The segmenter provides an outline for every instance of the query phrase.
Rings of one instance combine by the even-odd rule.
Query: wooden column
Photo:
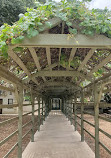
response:
[[[51,110],[51,97],[49,100],[49,113]]]
[[[43,113],[44,109],[43,108],[43,97],[42,99],[42,126],[43,124],[44,117]]]
[[[16,89],[16,93],[18,105],[18,117],[19,115],[18,124],[18,158],[22,158],[22,122],[23,108],[23,91],[22,87],[17,87]]]
[[[70,112],[69,103],[69,99],[68,101],[68,122],[70,119]]]
[[[73,104],[72,103],[73,99],[71,99],[71,126],[73,123]]]
[[[84,139],[84,91],[82,89],[81,94],[81,140],[83,143]]]
[[[66,118],[68,118],[68,104],[66,99]]]
[[[31,142],[34,142],[34,110],[35,110],[34,106],[34,102],[35,98],[31,89],[31,97],[32,111],[32,119],[31,117],[32,122],[32,126],[31,135]]]
[[[95,89],[93,89],[94,95],[94,107],[95,117],[94,115],[95,119],[95,158],[99,158],[100,156],[99,151],[100,153],[99,149],[100,151],[99,146],[99,104],[101,97],[102,92],[104,85],[101,85],[99,90],[97,86],[95,83],[93,88]]]
[[[43,108],[44,112],[43,111],[44,118],[44,122],[45,120],[45,105],[44,107],[45,102],[43,98],[43,104],[44,110]]]
[[[74,107],[74,121],[75,131],[77,131],[77,108],[76,101],[77,103],[77,98],[75,96],[74,102],[75,100]]]
[[[65,112],[67,112],[66,99],[65,97],[64,102],[64,112],[66,117],[67,117],[67,113]]]
[[[45,117],[47,117],[47,99],[45,99]]]
[[[38,98],[38,131],[40,131],[40,98]]]

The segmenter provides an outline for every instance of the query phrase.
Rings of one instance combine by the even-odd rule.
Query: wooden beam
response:
[[[0,85],[0,89],[13,92],[16,91],[12,88],[11,88]]]
[[[49,70],[59,65],[58,61],[57,63],[51,64],[51,65],[46,67],[46,68],[43,69],[45,70]]]
[[[50,27],[45,24],[43,27],[43,31],[38,31],[41,32],[45,32],[54,27],[60,24],[62,21],[60,18],[53,18],[47,21],[47,22],[51,24],[51,27],[49,28]]]
[[[106,80],[109,81],[109,77],[111,76],[111,73],[105,73],[107,74],[103,74],[105,75],[95,80],[94,82],[90,83],[86,86],[83,88],[87,88],[93,86],[94,83],[99,83],[101,81],[105,82],[104,81],[106,82]],[[110,78],[110,80],[111,80],[111,79]]]
[[[18,156],[16,157],[21,158],[22,156],[22,122],[23,108],[23,90],[24,89],[21,88],[17,89],[18,96],[17,94],[18,109],[18,117],[19,115],[18,124]],[[19,90],[19,94],[18,91],[18,90]]]
[[[57,66],[59,63],[53,63],[55,64],[51,64],[51,65],[46,67],[46,68],[43,69],[45,70],[49,70]],[[37,73],[34,74],[30,77],[32,78],[25,79],[24,82],[26,83],[32,79],[35,78]],[[47,81],[48,80],[44,81],[47,82]],[[42,71],[43,71],[43,70],[42,69]]]
[[[69,64],[73,59],[73,58],[75,55],[77,49],[76,48],[72,48],[69,59]]]
[[[83,79],[87,79],[87,80],[92,81],[92,78],[89,75],[86,76],[86,75],[84,75],[83,73],[77,71],[76,72],[78,72],[78,73],[82,74],[80,75],[81,78],[83,78]],[[63,67],[67,69],[67,67],[66,66],[60,64]],[[69,70],[73,70],[73,68],[70,67]],[[72,77],[72,82],[75,76]],[[82,75],[83,75],[83,76]],[[84,76],[84,77],[83,77]]]
[[[93,88],[95,89],[93,89],[94,95],[94,112],[95,116],[94,114],[95,126],[95,158],[99,158],[100,157],[99,142],[99,105],[102,93],[104,86],[103,84],[100,85],[100,89],[99,93],[98,93],[97,89],[98,91],[97,86],[95,83]]]
[[[0,74],[1,78],[2,78],[14,84],[21,85],[21,86],[25,86],[27,85],[23,84],[22,80],[21,80],[17,77],[4,67],[0,65]]]
[[[83,143],[84,139],[84,90],[81,90],[81,140]]]
[[[41,69],[38,57],[34,48],[28,47],[30,48],[28,48],[32,56],[38,70],[39,72]],[[42,77],[44,81],[46,81],[45,77]]]
[[[91,49],[88,53],[85,58],[80,65],[78,69],[78,71],[81,71],[83,67],[87,64],[88,60],[91,58],[95,51],[95,49]]]
[[[65,33],[64,32],[65,23],[66,22],[62,21],[62,29],[61,34]],[[59,50],[59,61],[60,63],[61,53],[61,47]]]
[[[42,31],[40,31],[38,32],[44,33],[48,32],[48,30],[60,24],[62,21],[61,19],[56,17],[56,18],[49,19],[47,22],[51,24],[50,27],[46,24],[45,23],[42,27]],[[12,49],[19,46],[19,44],[16,44],[14,45],[11,46]]]
[[[111,60],[111,52],[109,56],[108,56],[103,60],[96,66],[95,67],[89,74],[90,75],[91,75],[95,72],[99,70],[101,68]]]
[[[37,36],[30,39],[29,38],[25,38],[24,41],[18,46],[27,47],[25,46],[34,47],[46,47],[48,46],[56,48],[75,48],[73,47],[78,48],[106,48],[111,47],[111,39],[103,35],[101,35],[90,37],[85,35],[79,34],[76,35],[76,36],[69,38],[71,37],[67,34],[41,34],[37,35]]]
[[[43,84],[39,86],[38,85],[38,89],[41,89],[45,87],[56,87],[60,86],[64,87],[73,88],[75,89],[80,88],[78,87],[74,84],[69,82],[59,81],[60,82],[52,81],[53,82],[48,81]]]
[[[75,76],[81,77],[85,79],[89,79],[88,80],[90,79],[85,75],[79,72],[75,71],[54,71],[56,70],[52,71],[46,71],[42,70],[40,71],[35,74],[34,73],[34,77],[39,77],[40,75],[40,77],[44,76],[45,78],[45,76],[54,77],[59,77],[64,76],[64,77],[69,76],[72,77],[70,76],[74,77],[73,76],[77,77]],[[33,78],[33,75],[32,76]]]
[[[51,56],[50,47],[46,47],[46,52],[48,64],[50,67],[51,63]]]
[[[35,63],[38,70],[39,72],[41,69],[38,57],[34,48],[28,47],[30,48],[28,48],[33,58]]]
[[[30,73],[22,61],[13,51],[14,50],[9,49],[8,54],[22,69],[27,75],[30,79],[31,75]],[[36,79],[32,79],[32,81],[38,85],[39,84]]]

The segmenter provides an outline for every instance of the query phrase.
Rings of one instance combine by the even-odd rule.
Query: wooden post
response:
[[[73,124],[73,107],[72,106],[73,106],[72,102],[72,98],[71,100],[71,125]]]
[[[43,98],[43,104],[44,110],[43,108],[44,111],[43,113],[44,119],[45,122],[45,105],[44,107],[45,102]]]
[[[34,142],[34,109],[35,111],[34,104],[34,99],[35,99],[33,95],[32,88],[31,91],[31,97],[32,111],[32,116],[31,121],[32,119],[32,124],[31,137],[31,142]]]
[[[47,117],[47,99],[45,99],[45,117]]]
[[[51,110],[51,99],[49,99],[49,113]]]
[[[94,105],[95,119],[95,158],[99,158],[100,157],[99,150],[99,104],[102,92],[104,85],[101,85],[99,92],[98,91],[97,85],[95,83],[93,89],[94,87],[94,92],[93,90],[94,94]]]
[[[77,108],[77,104],[76,106],[77,98],[75,96],[74,102],[75,100],[74,107],[74,119],[75,131],[77,131],[77,110],[76,112]]]
[[[51,98],[51,111],[52,109],[53,100]]]
[[[44,109],[43,108],[43,97],[42,99],[42,126],[43,124],[44,117],[43,113]]]
[[[66,117],[67,117],[67,113],[65,112],[67,112],[66,108],[67,109],[66,103],[66,99],[64,99],[64,112]]]
[[[23,108],[23,91],[22,87],[17,87],[16,89],[16,93],[18,105],[18,117],[19,115],[18,124],[18,158],[22,158],[22,122]]]
[[[66,102],[66,118],[68,118],[68,108],[67,99]]]
[[[68,110],[68,122],[69,120],[69,99],[67,104]]]
[[[38,98],[38,131],[40,131],[40,98]]]
[[[63,106],[62,112],[65,113],[64,110],[64,98],[62,98],[62,108]]]
[[[84,91],[82,89],[81,94],[81,140],[83,143],[84,139],[84,115],[83,117],[84,113]]]

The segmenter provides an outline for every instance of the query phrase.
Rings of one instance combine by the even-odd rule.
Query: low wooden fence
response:
[[[99,150],[99,146],[102,146],[106,151],[107,152],[111,155],[111,150],[104,145],[99,139],[99,132],[100,132],[110,139],[111,139],[111,134],[110,134],[106,132],[100,128],[99,127],[99,119],[101,119],[108,122],[111,122],[111,119],[109,118],[105,118],[107,117],[101,116],[98,112],[98,117],[94,112],[90,112],[83,109],[85,108],[83,107],[92,106],[94,107],[94,103],[88,104],[87,102],[86,104],[84,103],[80,104],[82,103],[71,103],[73,104],[69,103],[69,105],[67,102],[62,110],[64,114],[65,114],[69,121],[70,120],[72,125],[73,121],[74,121],[75,131],[77,130],[77,125],[80,126],[81,130],[81,141],[84,141],[84,131],[92,137],[95,141],[95,146],[97,146],[98,143],[98,147],[96,147],[95,148],[95,158],[99,158],[96,155],[96,151],[98,154]],[[84,123],[86,123],[91,126],[95,129],[95,135],[93,135],[84,127]],[[90,115],[94,117],[95,122],[94,124],[85,119],[84,118],[84,114]],[[111,107],[111,104],[109,104],[105,103],[105,106],[103,102],[102,104],[101,102],[100,107]],[[77,121],[77,117],[79,120],[81,121]],[[98,135],[96,135],[96,132],[98,132]],[[78,110],[78,106],[79,108],[79,113]],[[95,119],[98,118],[97,120]],[[98,110],[99,112],[99,109]]]
[[[3,158],[7,158],[12,152],[15,148],[16,147],[18,147],[18,158],[19,156],[19,152],[22,147],[18,145],[20,144],[19,143],[21,140],[20,135],[17,133],[21,132],[21,129],[19,128],[22,128],[22,130],[26,127],[30,125],[31,123],[31,127],[22,137],[23,140],[30,132],[31,134],[31,140],[33,143],[34,139],[34,125],[36,125],[39,132],[40,128],[40,125],[44,123],[42,122],[46,119],[45,118],[48,114],[49,113],[48,108],[45,107],[47,106],[43,106],[43,101],[41,105],[40,101],[38,104],[38,109],[34,109],[34,108],[35,107],[30,104],[24,104],[23,107],[26,106],[32,106],[32,110],[33,111],[22,114],[22,116],[23,118],[28,115],[31,115],[31,120],[26,123],[23,125],[22,126],[18,120],[18,129],[16,130],[0,142],[0,146],[4,145],[7,142],[14,136],[17,134],[18,134],[18,142],[16,142],[13,146]],[[2,122],[0,122],[0,127],[5,125],[7,124],[8,126],[8,123],[12,123],[17,120],[22,119],[19,115],[10,119],[8,119]],[[18,107],[17,103],[16,105],[0,105],[0,109],[3,108],[9,108]],[[35,112],[38,112],[37,119],[38,120],[33,119],[35,118]]]

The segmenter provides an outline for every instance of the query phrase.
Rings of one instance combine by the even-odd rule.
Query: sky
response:
[[[92,0],[92,2],[90,4],[90,9],[94,8],[98,8],[103,9],[106,7],[111,10],[111,0]]]
[[[89,3],[89,7],[90,9],[95,8],[104,9],[106,7],[111,10],[111,0],[91,0],[93,1]],[[61,0],[54,0],[58,2]]]

